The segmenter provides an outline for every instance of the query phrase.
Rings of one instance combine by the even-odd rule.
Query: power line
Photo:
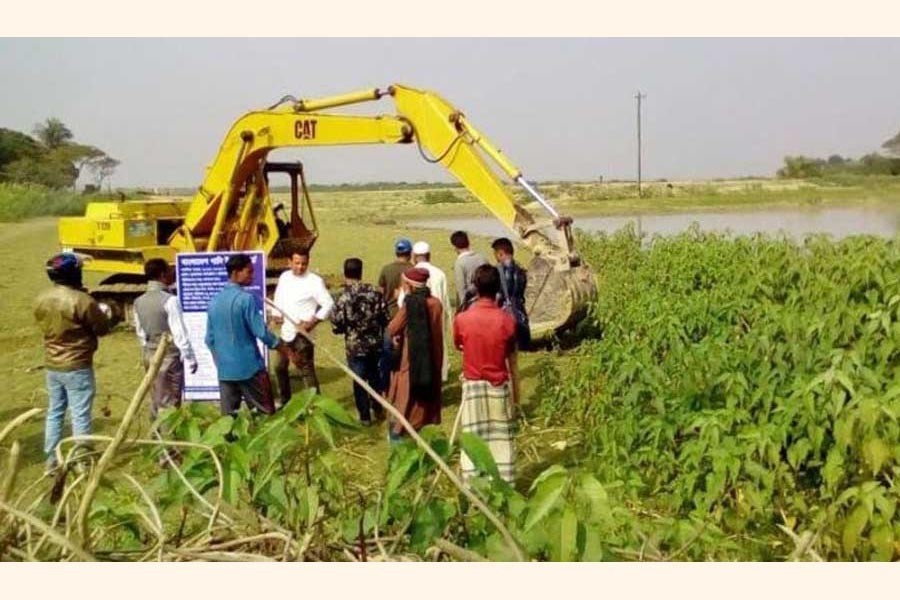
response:
[[[637,172],[638,194],[640,199],[642,196],[642,151],[641,128],[641,105],[642,99],[646,98],[646,94],[642,94],[639,89],[635,96],[637,103]]]

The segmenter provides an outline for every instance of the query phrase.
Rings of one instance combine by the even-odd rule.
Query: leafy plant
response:
[[[210,447],[220,459],[223,475],[223,500],[234,506],[245,505],[299,534],[315,526],[327,514],[337,514],[342,507],[343,484],[335,472],[331,450],[334,446],[335,428],[353,429],[357,427],[352,417],[333,399],[306,391],[295,395],[285,407],[273,416],[252,416],[240,412],[237,417],[216,415],[211,406],[190,404],[162,416],[160,425],[176,438]],[[210,453],[192,449],[184,453],[180,468],[190,483],[203,494],[216,484],[217,470]],[[172,504],[189,501],[189,495],[179,478],[168,470],[160,479],[160,496]]]
[[[564,420],[575,414],[584,426],[592,466],[602,480],[627,482],[628,495],[636,502],[653,504],[678,519],[693,519],[738,535],[776,535],[776,526],[785,521],[814,536],[815,546],[825,557],[892,559],[900,530],[892,521],[899,494],[894,482],[900,467],[900,393],[900,249],[896,241],[861,237],[835,241],[812,235],[801,244],[761,236],[732,238],[693,231],[671,238],[653,238],[645,249],[633,230],[587,239],[585,253],[600,268],[601,295],[591,314],[604,339],[584,344],[574,371],[562,375],[545,366],[541,403],[547,419]]]

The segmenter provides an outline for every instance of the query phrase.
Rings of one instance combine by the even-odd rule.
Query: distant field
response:
[[[589,182],[575,183],[555,182],[538,184],[542,194],[564,212],[577,215],[616,215],[640,212],[669,212],[768,206],[814,205],[826,203],[891,202],[900,200],[900,181],[896,177],[873,177],[809,180],[743,179],[734,180],[651,182],[642,185],[642,197],[638,197],[637,185],[629,182]],[[487,215],[486,209],[462,187],[449,184],[408,184],[391,189],[385,184],[372,184],[373,189],[363,186],[312,186],[310,191],[316,213],[333,216],[336,220],[351,215],[355,221],[379,225],[389,225],[424,217]],[[87,199],[73,192],[48,190],[33,186],[0,185],[0,221],[15,221],[40,216],[81,214]],[[188,190],[174,190],[172,194],[151,195],[129,191],[122,192],[134,200],[190,198]],[[543,209],[516,188],[509,188],[516,198],[537,216],[542,216]],[[289,193],[279,191],[272,194],[277,201],[289,201]]]
[[[747,180],[653,182],[642,185],[642,198],[638,197],[636,183],[556,183],[540,185],[540,191],[563,212],[578,215],[615,215],[642,212],[669,212],[771,206],[813,205],[833,203],[900,202],[900,179],[871,177],[844,181],[780,180],[769,179]],[[487,215],[486,209],[463,188],[449,186],[440,190],[321,191],[312,194],[317,212],[339,215],[350,213],[360,220],[376,224],[392,224],[423,217]],[[526,207],[537,217],[547,216],[538,204],[527,200],[522,192],[511,188],[517,199],[526,203]],[[464,202],[429,202],[429,194],[435,195],[442,191],[452,193]],[[287,200],[287,194],[275,196]]]

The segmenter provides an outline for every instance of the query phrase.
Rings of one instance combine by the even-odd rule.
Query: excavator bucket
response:
[[[533,259],[528,268],[528,280],[525,297],[526,310],[529,317],[532,339],[545,339],[555,333],[571,328],[586,315],[590,303],[596,299],[597,289],[593,273],[586,265],[582,265],[561,269],[550,260],[538,256]]]

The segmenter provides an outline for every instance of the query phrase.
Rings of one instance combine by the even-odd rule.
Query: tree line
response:
[[[76,142],[72,131],[61,120],[51,117],[36,125],[33,130],[33,136],[12,129],[0,128],[0,183],[37,184],[54,189],[73,188],[81,175],[88,175],[93,183],[85,185],[85,191],[99,191],[121,162],[95,146]]]
[[[856,159],[835,154],[831,155],[827,159],[803,156],[788,156],[784,158],[784,166],[776,172],[778,177],[788,179],[800,179],[849,174],[866,176],[873,175],[900,176],[900,131],[897,134],[883,143],[881,148],[885,151],[884,155],[877,152],[870,153]]]

